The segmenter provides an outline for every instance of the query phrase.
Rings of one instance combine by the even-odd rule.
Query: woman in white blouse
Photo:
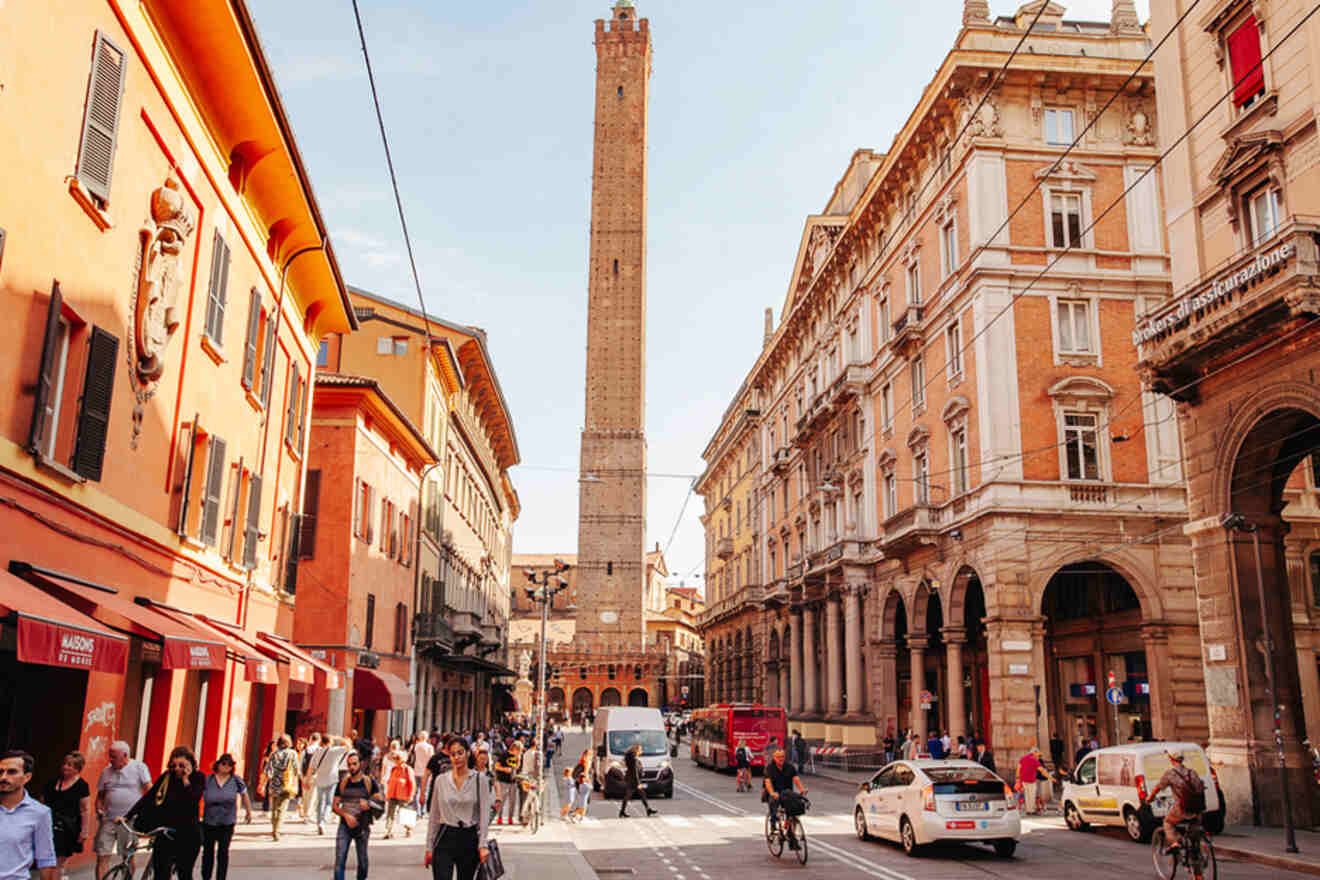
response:
[[[450,770],[436,776],[432,783],[428,824],[428,846],[424,863],[432,868],[433,880],[453,880],[456,872],[458,880],[473,880],[479,865],[489,857],[489,827],[493,794],[487,775],[473,769],[469,750],[462,738],[456,738],[449,744],[448,751],[452,766]]]

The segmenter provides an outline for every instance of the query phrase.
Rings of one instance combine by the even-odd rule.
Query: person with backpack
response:
[[[1180,750],[1166,753],[1172,764],[1148,795],[1143,804],[1154,800],[1161,790],[1168,788],[1175,796],[1163,820],[1164,836],[1167,852],[1179,848],[1182,842],[1177,830],[1177,824],[1193,817],[1198,817],[1206,810],[1205,783],[1195,770],[1185,766],[1183,754]]]
[[[279,833],[285,807],[297,793],[300,760],[292,745],[292,741],[288,734],[280,734],[276,741],[277,749],[266,761],[266,792],[270,802],[270,817],[273,841],[278,841],[280,837]]]
[[[359,752],[352,750],[345,755],[347,774],[336,784],[332,810],[341,819],[336,838],[333,880],[344,880],[350,844],[356,848],[356,874],[357,880],[367,880],[369,863],[368,850],[371,823],[377,813],[384,808],[379,782],[366,773]]]
[[[751,790],[751,751],[748,746],[745,739],[739,739],[735,752],[736,780],[736,789],[739,792]]]

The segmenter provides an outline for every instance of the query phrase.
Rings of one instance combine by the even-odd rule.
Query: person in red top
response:
[[[1037,778],[1045,778],[1043,772],[1043,765],[1040,759],[1040,750],[1038,746],[1034,746],[1020,760],[1018,769],[1017,780],[1023,794],[1025,811],[1034,814],[1039,812],[1042,805],[1037,786]]]
[[[391,838],[396,817],[400,808],[410,808],[414,798],[416,784],[412,767],[406,762],[406,756],[400,748],[390,754],[395,760],[385,762],[390,768],[384,787],[387,800],[386,825],[385,839]],[[411,836],[412,825],[404,825],[406,836]]]

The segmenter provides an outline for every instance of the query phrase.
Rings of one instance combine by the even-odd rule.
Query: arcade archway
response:
[[[599,705],[602,707],[623,705],[620,691],[616,688],[612,687],[608,687],[601,692]]]
[[[628,705],[636,707],[647,707],[649,704],[649,697],[647,691],[643,688],[634,688],[629,692],[628,699]]]
[[[580,721],[593,710],[594,706],[593,695],[590,689],[583,687],[579,687],[574,691],[572,699],[572,712],[575,721]]]

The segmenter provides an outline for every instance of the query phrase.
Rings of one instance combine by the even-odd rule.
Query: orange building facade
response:
[[[7,111],[25,122],[0,137],[8,184],[0,194],[0,295],[7,315],[0,410],[0,553],[7,569],[0,595],[0,743],[36,754],[40,781],[56,773],[62,753],[76,748],[88,756],[84,776],[94,783],[112,741],[123,738],[155,773],[178,744],[193,746],[204,766],[228,750],[251,777],[261,747],[279,731],[296,729],[318,693],[341,687],[336,672],[288,644],[294,600],[286,588],[291,520],[302,505],[310,378],[319,337],[356,326],[347,293],[251,20],[242,3],[87,0],[63,6],[57,37],[40,5],[11,8],[0,51],[8,60]]]

